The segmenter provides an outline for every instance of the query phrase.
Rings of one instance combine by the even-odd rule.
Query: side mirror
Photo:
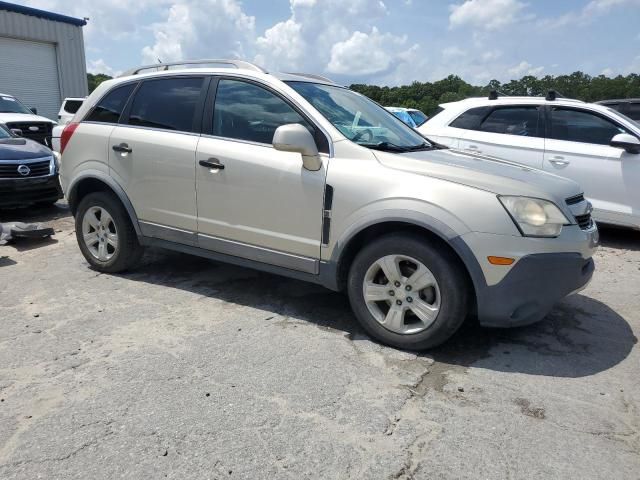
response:
[[[272,143],[274,148],[279,151],[301,153],[304,168],[311,171],[318,171],[322,166],[322,162],[314,139],[310,132],[303,126],[299,124],[289,124],[278,127],[275,132]]]
[[[23,136],[23,131],[20,129],[15,128],[10,131],[15,135],[21,137]]]
[[[38,113],[38,111],[36,107],[30,107],[31,112],[35,115],[39,114]]]
[[[611,139],[610,146],[623,149],[629,153],[634,154],[640,154],[640,140],[636,137],[632,135],[628,134],[617,134]]]

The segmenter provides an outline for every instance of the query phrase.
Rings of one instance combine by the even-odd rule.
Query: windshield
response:
[[[408,113],[412,118],[417,127],[418,127],[425,123],[428,119],[428,118],[423,112],[416,110],[410,110]]]
[[[431,148],[426,139],[382,107],[366,97],[343,87],[303,82],[286,82],[297,92],[308,101],[322,114],[344,135],[352,141],[366,147],[392,151],[409,151],[413,150]]]
[[[619,111],[610,107],[606,107],[610,112],[620,117],[629,122],[633,125],[639,128],[640,128],[640,122],[631,118]]]
[[[31,114],[32,112],[13,97],[2,95],[0,95],[0,113],[14,113]]]
[[[0,125],[0,139],[2,139],[11,138],[12,136],[6,128],[2,125]]]

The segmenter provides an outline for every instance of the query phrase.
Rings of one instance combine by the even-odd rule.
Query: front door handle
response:
[[[466,150],[475,153],[482,153],[478,146],[471,144],[470,146],[469,144]]]
[[[565,157],[557,156],[550,159],[549,158],[549,162],[556,166],[566,166],[570,164],[571,163],[563,158]]]
[[[223,170],[226,168],[225,167],[218,159],[214,158],[210,158],[207,160],[200,160],[198,164],[204,167],[216,170]]]
[[[112,148],[115,152],[122,153],[132,153],[132,149],[126,143],[122,143],[118,145],[113,145]]]

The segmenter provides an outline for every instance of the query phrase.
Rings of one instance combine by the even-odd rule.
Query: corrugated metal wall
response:
[[[52,43],[56,46],[60,91],[61,97],[85,97],[88,93],[88,89],[86,73],[86,65],[82,27],[23,14],[0,10],[0,36],[26,40]],[[2,68],[2,61],[0,57],[0,68]]]

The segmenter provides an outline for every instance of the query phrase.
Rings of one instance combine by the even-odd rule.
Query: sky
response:
[[[640,0],[147,0],[26,0],[17,3],[82,18],[90,18],[84,31],[88,71],[115,75],[134,66],[165,61],[201,58],[239,58],[255,62],[272,71],[303,72],[328,76],[341,83],[367,83],[390,86],[408,84],[414,81],[434,81],[455,73],[472,84],[483,85],[494,78],[504,82],[530,74],[537,76],[567,74],[579,70],[594,75],[614,76],[619,74],[640,73]]]

